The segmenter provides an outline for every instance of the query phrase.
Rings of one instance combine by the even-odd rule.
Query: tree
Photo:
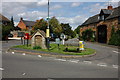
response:
[[[11,23],[7,25],[1,25],[0,28],[2,28],[2,39],[5,40],[8,35],[9,33],[10,35],[10,31],[14,28],[13,27]]]
[[[75,32],[78,34],[80,34],[80,26],[81,28],[80,24],[74,31]]]
[[[12,15],[11,19],[12,31],[15,27],[14,26],[14,22],[13,17]]]
[[[62,34],[63,33],[66,35],[71,36],[69,37],[74,38],[76,35],[74,31],[72,30],[70,25],[69,24],[68,22],[67,24],[61,23],[62,30]]]
[[[44,31],[45,32],[46,32],[47,24],[48,26],[47,21],[43,20],[45,19],[39,19],[41,20],[37,20],[37,21],[33,27],[35,31],[36,30],[39,29]]]
[[[54,33],[58,36],[60,36],[61,32],[62,32],[62,28],[59,22],[56,18],[57,17],[53,17],[49,20],[50,28],[50,32],[53,33]]]

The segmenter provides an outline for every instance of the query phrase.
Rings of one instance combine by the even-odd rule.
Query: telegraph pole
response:
[[[49,40],[50,35],[49,22],[49,0],[48,1],[48,16],[47,21],[48,25],[46,31],[47,44],[47,47],[49,51],[50,43],[50,38]]]

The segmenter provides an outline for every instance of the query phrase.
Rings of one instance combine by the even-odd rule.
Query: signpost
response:
[[[65,42],[65,36],[63,32],[60,37],[62,39],[62,43],[64,46]]]
[[[60,40],[59,38],[58,38],[55,39],[56,44],[58,44],[58,49],[61,49],[59,48]]]
[[[21,44],[23,44],[23,38],[25,34],[23,33],[25,32],[18,32],[18,37],[21,37]]]

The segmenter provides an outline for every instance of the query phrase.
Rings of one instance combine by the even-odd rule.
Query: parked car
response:
[[[8,37],[13,37],[13,34],[8,34]]]

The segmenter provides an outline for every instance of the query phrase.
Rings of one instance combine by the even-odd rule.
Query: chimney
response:
[[[21,20],[23,20],[22,16],[20,19]]]
[[[112,5],[108,6],[108,10],[112,10],[114,8],[111,6]]]

